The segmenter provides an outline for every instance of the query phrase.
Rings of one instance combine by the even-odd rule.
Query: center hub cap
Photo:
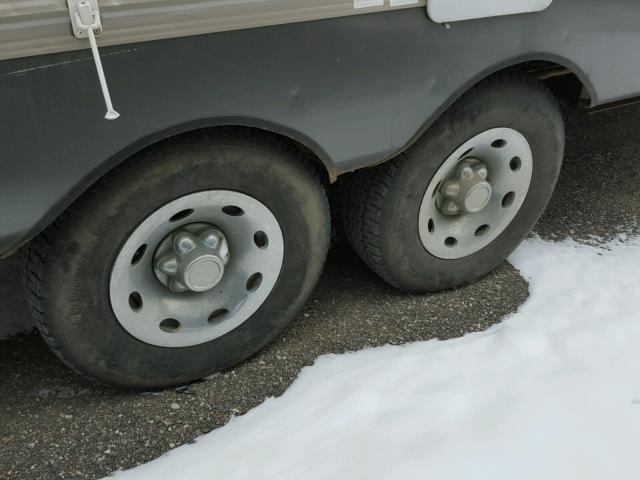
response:
[[[468,192],[464,200],[465,209],[469,212],[475,213],[483,209],[488,203],[491,197],[492,190],[490,184],[487,182],[480,182],[471,188]]]
[[[154,271],[159,281],[173,292],[202,292],[212,289],[222,280],[226,265],[230,258],[229,248],[226,237],[220,229],[208,224],[190,224],[182,227],[169,234],[160,244],[154,256]]]
[[[454,177],[449,179],[442,183],[437,200],[439,210],[445,215],[451,216],[463,213],[475,213],[480,211],[485,208],[491,199],[492,191],[492,186],[487,180],[488,171],[486,166],[478,160],[473,158],[467,158],[458,167]]]
[[[212,256],[208,257],[204,256],[199,258],[187,267],[185,274],[185,285],[190,289],[194,291],[205,291],[212,288],[219,283],[222,278],[224,271],[224,264],[218,257]]]

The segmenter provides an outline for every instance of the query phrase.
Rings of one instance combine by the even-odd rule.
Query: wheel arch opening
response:
[[[134,157],[148,149],[158,148],[176,141],[182,141],[191,136],[196,137],[203,134],[221,132],[249,138],[257,136],[274,139],[286,144],[297,152],[303,160],[311,165],[324,183],[329,184],[334,182],[336,178],[335,168],[331,160],[324,150],[310,139],[302,137],[296,133],[275,125],[267,124],[263,125],[259,122],[228,119],[226,120],[213,121],[210,125],[180,125],[166,131],[154,135],[144,140],[144,146],[127,155],[123,155],[108,171],[127,161],[135,161]],[[104,172],[97,180],[108,172]]]
[[[427,117],[421,127],[410,140],[391,154],[377,162],[376,166],[396,157],[406,151],[453,105],[466,94],[480,84],[493,78],[512,74],[524,75],[543,82],[560,102],[568,106],[587,108],[597,105],[598,101],[595,90],[584,73],[577,67],[570,62],[543,54],[522,58],[514,58],[499,65],[495,65],[479,73],[443,102],[437,110]]]
[[[589,107],[593,105],[595,101],[595,94],[592,87],[585,78],[583,74],[576,68],[560,62],[547,60],[528,60],[517,63],[493,73],[491,76],[501,74],[512,72],[518,72],[529,76],[545,83],[556,97],[565,104],[580,107]]]
[[[25,235],[19,239],[3,253],[3,258],[9,256],[42,232],[51,225],[77,201],[82,201],[83,195],[92,189],[98,182],[123,164],[136,161],[136,157],[151,149],[162,147],[176,141],[182,141],[191,136],[196,136],[209,132],[224,131],[238,135],[270,137],[286,144],[297,151],[303,161],[308,163],[315,171],[325,187],[335,182],[337,176],[332,162],[320,147],[285,133],[276,128],[249,125],[238,122],[222,122],[208,126],[196,125],[179,125],[167,130],[153,134],[125,148],[104,162],[83,182],[77,185],[62,199],[50,208],[46,215]]]

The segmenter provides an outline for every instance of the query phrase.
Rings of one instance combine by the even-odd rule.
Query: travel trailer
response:
[[[189,382],[237,364],[265,346],[290,322],[312,291],[322,270],[333,224],[340,225],[356,253],[385,281],[408,292],[423,293],[456,287],[483,276],[505,259],[531,230],[553,192],[563,159],[564,129],[561,104],[593,109],[614,106],[640,96],[640,6],[632,0],[252,0],[42,0],[35,2],[0,0],[0,257],[22,254],[25,292],[38,327],[50,347],[72,368],[102,384],[131,389],[150,389]],[[339,190],[330,213],[328,190]]]

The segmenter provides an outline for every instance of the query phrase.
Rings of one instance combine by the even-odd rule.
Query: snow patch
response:
[[[515,314],[486,331],[451,340],[382,347],[349,354],[323,356],[305,370],[282,397],[268,400],[242,417],[233,418],[229,424],[200,438],[195,444],[180,447],[152,462],[114,476],[117,480],[302,479],[390,479],[409,478],[462,479],[570,479],[635,478],[640,467],[637,443],[640,432],[640,317],[636,296],[640,290],[640,239],[619,240],[600,247],[580,245],[572,241],[552,243],[533,238],[525,242],[509,260],[530,283],[530,298]]]

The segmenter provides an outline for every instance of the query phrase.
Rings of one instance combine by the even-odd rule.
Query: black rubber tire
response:
[[[489,79],[479,84],[457,101],[413,146],[400,156],[379,166],[355,172],[343,187],[341,209],[344,227],[350,243],[359,256],[384,280],[397,288],[416,293],[433,292],[459,286],[486,275],[505,259],[521,242],[531,230],[548,203],[558,178],[564,153],[564,125],[560,108],[555,98],[545,85],[522,75],[514,75]],[[418,220],[420,207],[425,191],[439,167],[452,152],[470,138],[486,130],[498,127],[508,127],[518,130],[526,137],[532,148],[534,165],[532,183],[522,208],[509,226],[495,241],[475,254],[457,260],[444,260],[431,255],[424,247],[419,237]]]
[[[288,145],[269,135],[247,134],[235,130],[193,135],[160,144],[137,155],[99,181],[44,232],[23,250],[23,266],[27,298],[43,337],[60,358],[80,373],[102,384],[133,390],[152,389],[186,383],[236,365],[266,345],[291,321],[314,287],[323,268],[330,235],[330,215],[324,188],[313,167]],[[216,188],[234,190],[253,196],[268,207],[280,223],[285,243],[284,263],[276,285],[264,304],[244,323],[224,336],[201,345],[182,348],[166,348],[149,345],[136,339],[124,330],[113,313],[109,298],[109,284],[111,268],[121,247],[135,227],[160,206],[189,193]]]

